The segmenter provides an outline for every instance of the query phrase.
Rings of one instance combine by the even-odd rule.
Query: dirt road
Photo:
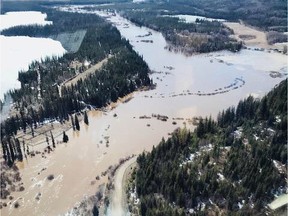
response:
[[[83,80],[87,78],[90,74],[95,73],[95,71],[99,69],[105,64],[108,62],[109,58],[113,57],[113,55],[109,55],[109,56],[96,64],[92,66],[88,69],[83,72],[78,74],[72,78],[60,84],[59,89],[59,93],[61,98],[61,92],[62,86],[69,87],[67,86],[75,85],[78,81],[82,79]]]
[[[110,216],[124,216],[128,215],[127,210],[126,204],[125,189],[124,176],[126,169],[130,167],[130,165],[136,162],[137,157],[134,157],[122,164],[116,173],[114,182],[115,188],[115,189],[112,194],[111,199],[110,207],[108,210],[107,215]]]

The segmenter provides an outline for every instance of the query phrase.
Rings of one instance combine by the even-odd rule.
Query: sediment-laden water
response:
[[[14,197],[20,202],[20,207],[16,209],[8,206],[2,211],[3,215],[55,215],[64,214],[85,196],[94,194],[101,183],[107,181],[106,176],[95,181],[96,176],[100,176],[111,165],[118,163],[119,159],[134,154],[138,154],[145,150],[150,151],[153,146],[158,144],[162,137],[167,138],[172,131],[178,127],[185,127],[193,129],[191,122],[192,118],[199,115],[216,117],[219,111],[226,108],[237,104],[242,99],[249,95],[262,96],[270,90],[284,78],[287,67],[286,56],[277,53],[265,51],[243,50],[238,53],[231,53],[226,51],[187,57],[179,53],[168,52],[165,48],[167,44],[161,34],[145,27],[138,27],[118,15],[114,16],[100,12],[118,28],[122,36],[128,39],[135,49],[148,64],[153,73],[151,77],[158,86],[154,90],[142,92],[135,92],[132,99],[126,103],[121,103],[114,109],[107,112],[93,111],[89,112],[89,126],[85,126],[82,122],[80,132],[68,131],[69,140],[68,144],[58,144],[56,150],[43,158],[40,154],[31,159],[25,160],[21,165],[21,173],[25,188],[24,192],[15,193]],[[75,6],[62,8],[64,10],[83,12],[87,12]],[[280,77],[271,78],[271,71],[278,71]],[[48,181],[47,176],[52,174],[56,177],[53,181]],[[160,116],[166,116],[167,121],[162,121]],[[34,150],[44,148],[44,146],[37,146]],[[40,199],[34,199],[41,193]],[[63,140],[61,136],[55,140]]]

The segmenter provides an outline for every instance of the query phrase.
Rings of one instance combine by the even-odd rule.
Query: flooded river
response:
[[[286,56],[277,53],[264,51],[244,50],[238,53],[219,52],[188,57],[179,53],[168,52],[165,48],[166,44],[165,40],[161,34],[150,29],[138,27],[118,15],[107,17],[107,14],[101,13],[117,27],[123,36],[128,39],[135,49],[143,58],[154,72],[151,77],[158,86],[154,90],[134,93],[132,100],[126,103],[121,103],[114,109],[107,112],[89,111],[89,127],[81,123],[81,130],[78,134],[72,130],[68,130],[69,142],[65,144],[58,144],[56,150],[43,158],[39,155],[22,163],[21,174],[26,191],[12,194],[20,204],[19,208],[15,210],[12,205],[2,209],[2,215],[63,215],[86,196],[95,194],[98,185],[108,180],[106,178],[94,179],[111,165],[118,163],[119,159],[134,154],[138,154],[145,150],[150,151],[153,146],[158,144],[162,137],[167,138],[174,129],[185,126],[194,129],[189,120],[196,116],[211,116],[216,117],[219,111],[233,105],[249,95],[262,96],[270,90],[284,78],[287,68]],[[153,114],[167,115],[168,121],[158,120]],[[270,76],[271,71],[277,71],[282,77],[274,78]],[[84,12],[85,11],[75,7],[61,9]],[[51,182],[46,177],[52,173],[55,177]],[[38,146],[42,151],[44,146]],[[62,140],[62,136],[55,139]],[[106,140],[110,141],[106,146]],[[39,199],[35,199],[38,195]]]

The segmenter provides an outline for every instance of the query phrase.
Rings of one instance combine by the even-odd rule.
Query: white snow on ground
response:
[[[279,123],[281,122],[281,120],[280,116],[276,116],[275,119],[276,117],[276,122]]]
[[[136,186],[133,191],[130,191],[130,199],[132,199],[133,200],[135,205],[137,205],[140,201],[138,197],[137,198],[136,188]]]
[[[199,204],[198,202],[197,209],[201,209],[199,210],[202,211],[205,209],[206,204],[204,202],[200,202]]]
[[[211,151],[213,147],[212,144],[207,144],[209,145],[201,146],[199,150],[200,151],[194,152],[196,153],[191,153],[188,158],[185,158],[187,159],[183,161],[179,166],[181,167],[186,164],[194,161],[195,159],[196,158],[200,156],[202,156],[200,155],[204,152],[208,152]]]
[[[190,210],[189,208],[189,213],[192,214],[195,212],[193,208],[191,208]]]
[[[234,138],[238,138],[237,139],[241,138],[243,130],[241,127],[238,127],[237,130],[234,131]]]
[[[245,200],[242,200],[242,203],[238,202],[238,205],[239,209],[243,209],[242,208],[245,202]]]
[[[260,138],[255,134],[253,135],[256,141]]]
[[[273,163],[276,168],[280,173],[284,173],[285,168],[285,164],[284,166],[281,162],[274,160],[273,159]]]
[[[238,208],[241,209],[242,209],[243,205],[238,202]]]
[[[270,136],[274,135],[275,134],[275,130],[271,129],[273,128],[268,128],[267,131],[268,131]]]
[[[221,173],[217,173],[218,177],[219,175],[219,180],[221,181],[225,180],[224,174],[223,176]]]

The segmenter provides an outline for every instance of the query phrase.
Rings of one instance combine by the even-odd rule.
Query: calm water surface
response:
[[[0,99],[4,99],[4,93],[11,89],[20,88],[20,82],[17,81],[18,77],[18,72],[21,70],[28,70],[28,66],[35,60],[39,60],[43,59],[47,56],[59,56],[63,55],[66,51],[62,46],[60,42],[47,38],[38,38],[22,36],[11,36],[7,37],[0,34],[0,76],[1,80],[0,85]],[[9,12],[0,16],[0,30],[6,29],[14,26],[25,25],[30,25],[34,24],[41,25],[50,25],[53,23],[50,21],[45,21],[47,15],[40,12],[32,11],[26,11],[24,12]]]

